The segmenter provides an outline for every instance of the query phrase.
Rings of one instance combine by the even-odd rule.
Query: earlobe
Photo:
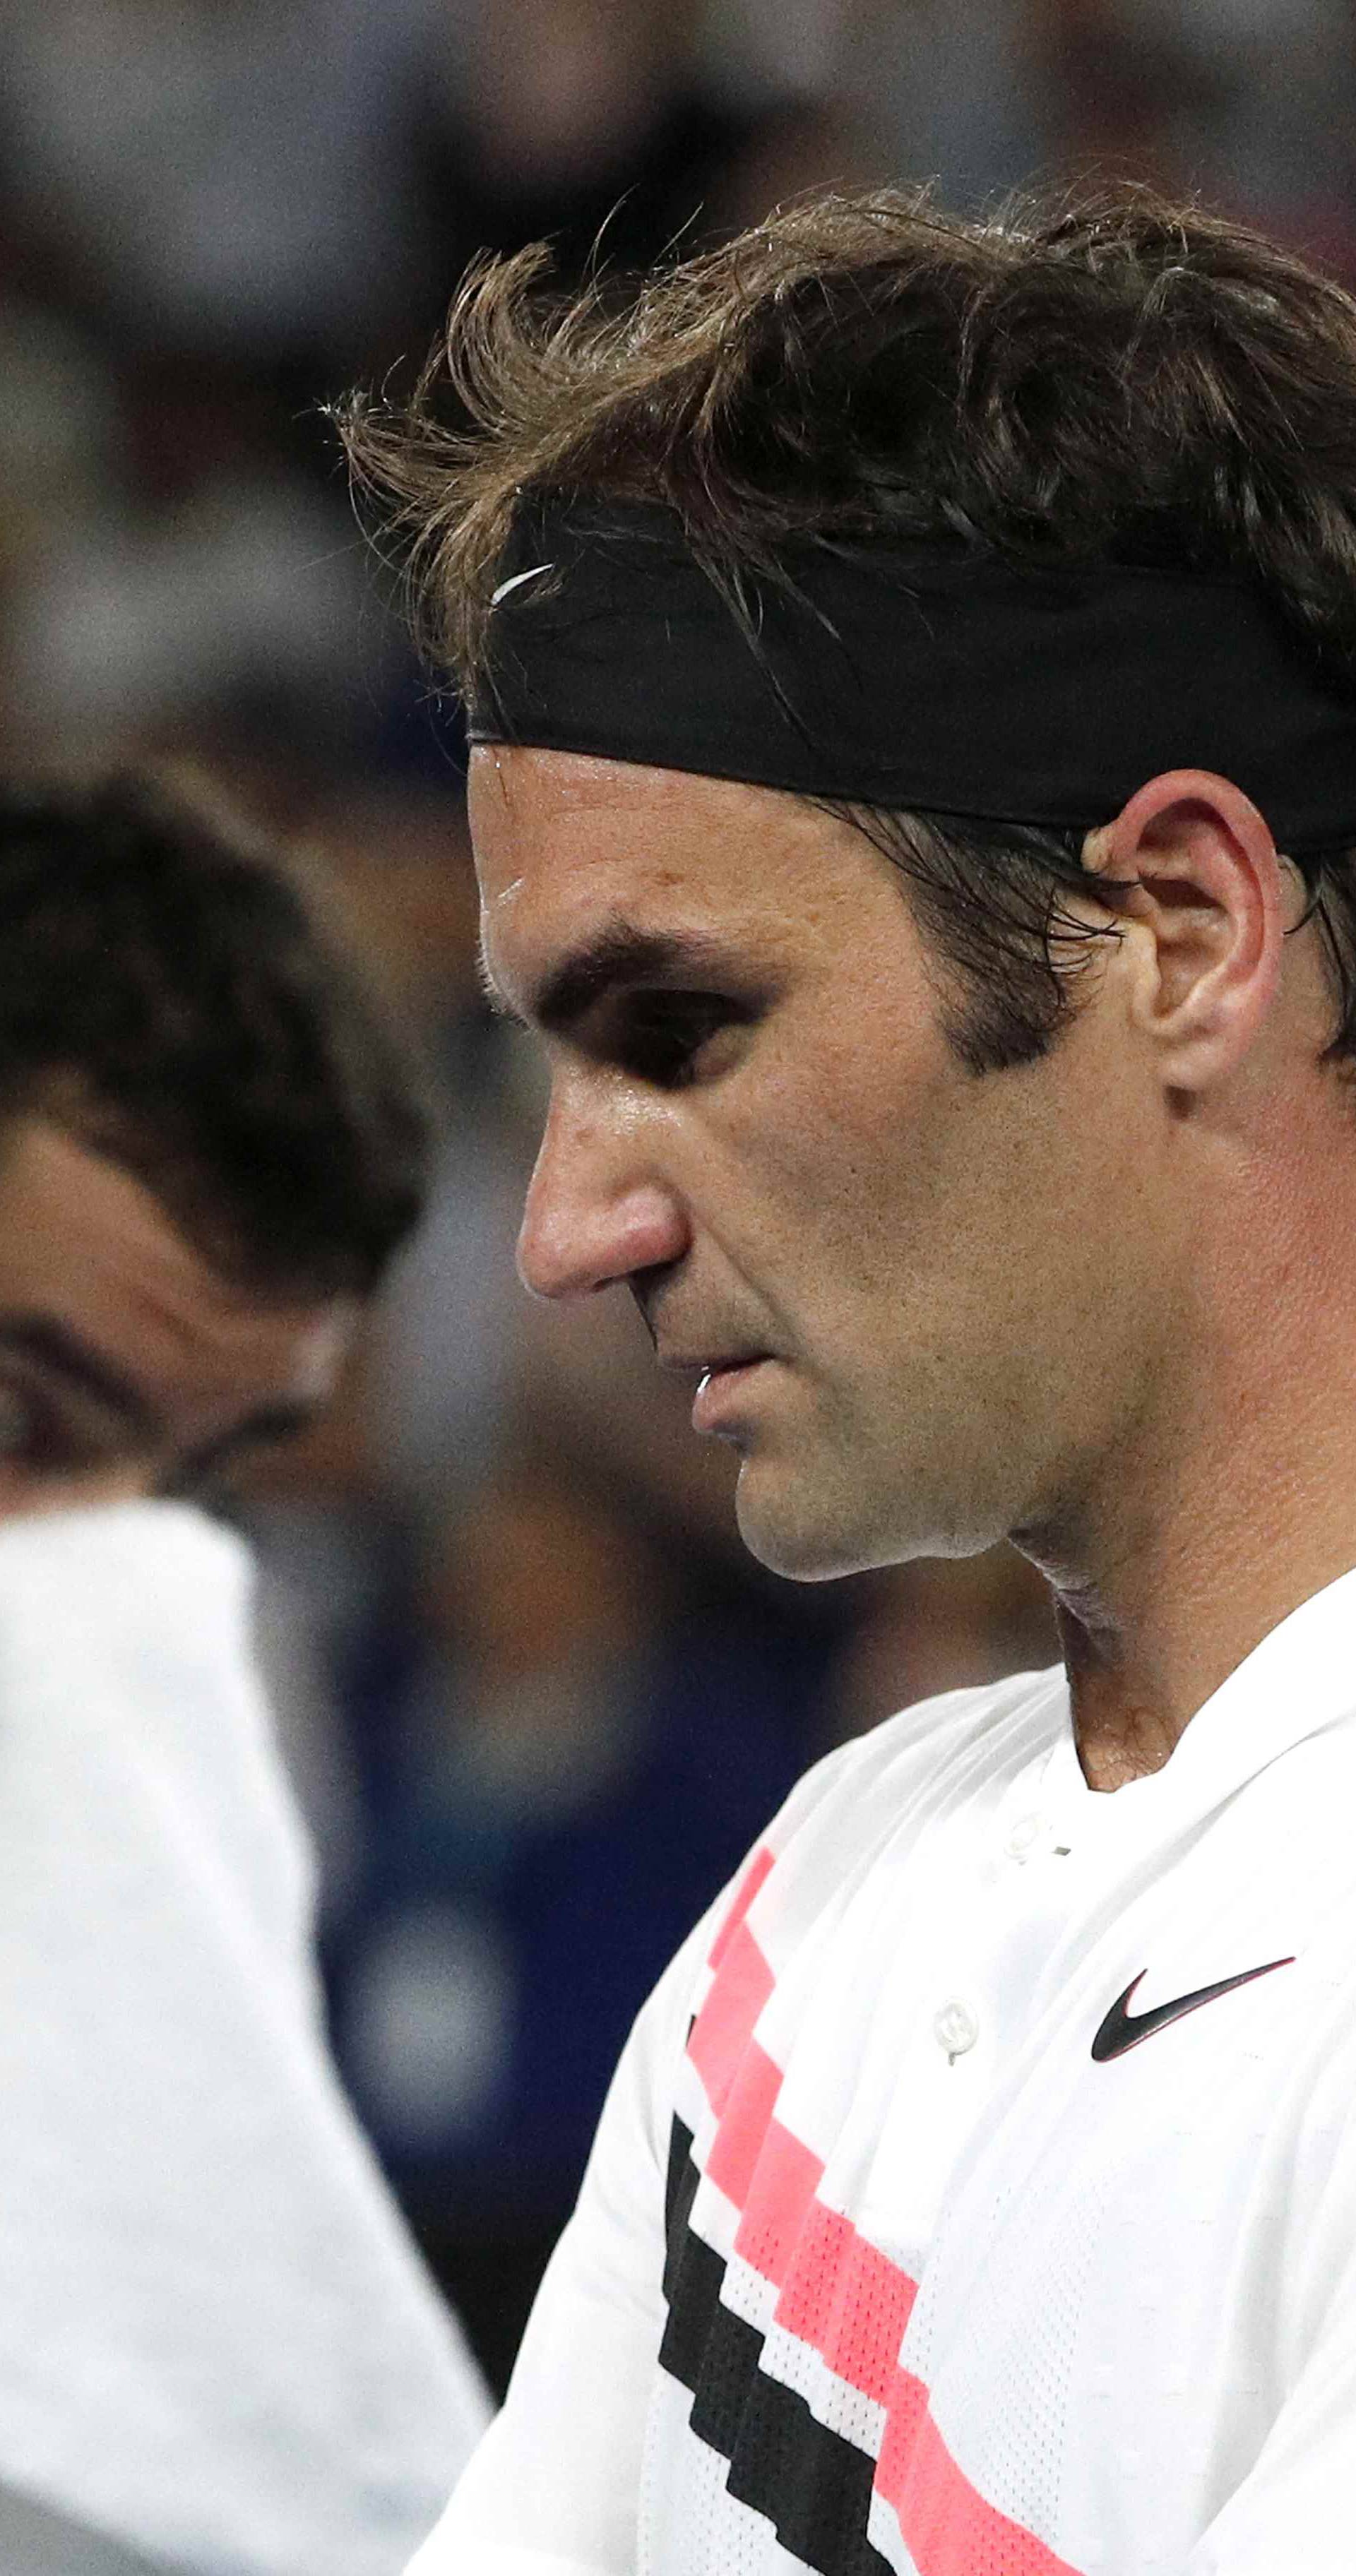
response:
[[[1132,1011],[1155,1054],[1164,1085],[1180,1092],[1201,1092],[1224,1080],[1241,1065],[1267,1020],[1279,981],[1285,920],[1281,865],[1267,823],[1249,799],[1229,782],[1202,771],[1166,772],[1139,790],[1113,822],[1088,838],[1084,864],[1123,889],[1116,899],[1129,933],[1126,943]]]

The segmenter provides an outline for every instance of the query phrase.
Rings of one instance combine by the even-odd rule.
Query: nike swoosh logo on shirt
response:
[[[1146,1971],[1135,1977],[1107,2013],[1093,2039],[1090,2053],[1098,2063],[1111,2060],[1173,2021],[1223,1995],[1295,1961],[1293,1956],[1273,1961],[1182,1995],[1139,2015],[1131,2016],[1127,2008]]]

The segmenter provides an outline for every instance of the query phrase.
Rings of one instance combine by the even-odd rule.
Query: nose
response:
[[[589,1293],[678,1259],[688,1246],[689,1228],[680,1200],[664,1180],[646,1165],[624,1133],[613,1136],[604,1122],[575,1115],[554,1101],[523,1208],[516,1263],[524,1285],[538,1297],[554,1299]]]

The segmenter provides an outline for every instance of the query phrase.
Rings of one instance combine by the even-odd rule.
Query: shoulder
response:
[[[907,1865],[909,1852],[932,1820],[1001,1798],[1008,1782],[1054,1742],[1067,1723],[1067,1694],[1061,1670],[1013,1676],[999,1684],[947,1693],[913,1705],[825,1756],[801,1777],[734,1879],[679,1955],[688,1970],[697,1967],[699,1992],[732,1951],[753,1942],[772,1959],[784,1959],[826,1914],[840,1907],[877,1869]],[[725,1980],[738,1973],[732,1960]]]
[[[1012,1676],[1000,1683],[948,1692],[909,1706],[822,1758],[799,1780],[768,1829],[766,1844],[776,1860],[791,1863],[827,1833],[874,1845],[910,1818],[921,1802],[956,1801],[989,1788],[1051,1744],[1068,1717],[1063,1673],[1055,1669]]]
[[[626,2139],[626,2167],[662,2174],[674,2100],[686,2089],[679,2069],[703,2055],[709,2075],[750,2032],[773,1984],[796,1953],[809,1946],[876,1868],[898,1866],[929,1817],[973,1799],[1001,1795],[1005,1781],[1048,1746],[1067,1722],[1067,1696],[1060,1671],[1016,1676],[998,1685],[949,1693],[912,1706],[828,1754],[802,1776],[739,1869],[681,1946],[639,2015],[617,2074],[600,2138],[610,2159]]]

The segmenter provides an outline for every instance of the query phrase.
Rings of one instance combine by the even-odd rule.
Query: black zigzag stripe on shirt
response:
[[[866,2537],[874,2467],[872,2457],[817,2421],[804,2399],[761,2370],[764,2336],[720,2303],[726,2264],[694,2231],[689,2220],[699,2177],[691,2132],[674,2119],[666,2197],[667,2243],[664,2288],[669,2314],[660,2354],[661,2366],[692,2392],[691,2431],[729,2462],[727,2483],[730,2494],[771,2521],[782,2546],[820,2576],[891,2576],[888,2562]]]

